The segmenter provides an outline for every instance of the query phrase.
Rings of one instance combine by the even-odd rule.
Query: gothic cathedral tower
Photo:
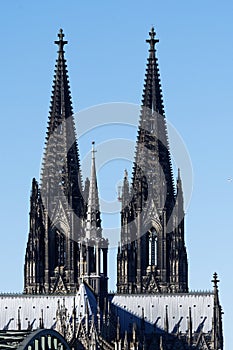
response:
[[[95,168],[95,160],[93,155],[92,162],[91,180],[86,179],[86,185],[84,191],[82,188],[81,173],[78,148],[76,140],[76,136],[67,68],[66,61],[64,57],[64,46],[67,42],[61,29],[58,35],[59,40],[54,42],[58,45],[58,54],[53,85],[50,111],[47,130],[40,185],[33,178],[30,205],[30,213],[29,234],[25,257],[24,274],[24,292],[33,294],[42,293],[69,293],[76,292],[81,281],[85,280],[95,293],[99,295],[101,289],[103,295],[107,293],[107,257],[108,241],[102,238],[100,214],[98,200],[98,192]]]
[[[133,168],[132,183],[130,187],[127,171],[125,172],[121,200],[122,204],[121,217],[121,242],[118,248],[117,263],[118,272],[117,277],[117,293],[129,293],[188,292],[188,267],[186,249],[184,239],[184,218],[182,184],[179,170],[176,186],[174,185],[168,141],[166,122],[164,111],[159,72],[156,55],[155,45],[158,41],[155,37],[154,27],[152,28],[149,40],[149,56],[146,71],[136,149],[136,154]]]

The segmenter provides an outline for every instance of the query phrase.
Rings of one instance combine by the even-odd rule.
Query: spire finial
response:
[[[212,281],[214,285],[214,288],[217,289],[218,287],[218,283],[219,281],[217,273],[215,272],[213,275],[213,280]]]
[[[64,36],[65,36],[62,29],[60,29],[58,35],[59,40],[55,41],[54,43],[58,45],[59,49],[58,53],[59,52],[60,53],[62,52],[63,54],[64,50],[63,49],[64,45],[68,43],[68,41],[63,40]]]
[[[95,141],[92,141],[92,159],[95,159],[95,155],[96,151],[95,146]]]
[[[149,33],[150,38],[145,41],[150,44],[150,48],[149,51],[152,52],[155,50],[155,44],[159,42],[159,40],[157,39],[155,39],[156,34],[154,28],[155,27],[152,27],[150,32]]]
[[[181,173],[180,168],[178,168],[178,169],[177,183],[177,187],[178,185],[181,189],[182,186]]]

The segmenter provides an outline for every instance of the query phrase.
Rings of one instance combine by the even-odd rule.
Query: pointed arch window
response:
[[[153,228],[148,232],[149,234],[149,252],[148,250],[149,258],[149,266],[157,266],[158,259],[157,248],[158,242],[158,238],[156,230]]]
[[[65,264],[66,257],[65,236],[63,233],[58,230],[57,229],[55,235],[55,239],[56,251],[55,249],[56,255],[56,265],[59,266],[64,266]]]

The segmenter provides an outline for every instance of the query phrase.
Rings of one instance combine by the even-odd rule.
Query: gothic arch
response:
[[[157,266],[158,264],[158,234],[154,227],[152,227],[148,232],[147,230],[148,248],[148,266]]]
[[[56,228],[55,229],[55,266],[64,266],[66,263],[66,250],[67,240],[65,234],[60,230]]]
[[[146,228],[147,231],[151,229],[152,228],[154,228],[158,234],[161,234],[162,232],[162,227],[160,221],[156,219],[152,219],[148,220],[145,224]]]
[[[147,263],[146,261],[147,269],[148,270],[154,270],[160,266],[160,253],[162,242],[162,227],[159,221],[155,220],[150,220],[146,225],[146,232],[145,236],[146,244],[146,255]]]
[[[70,230],[69,226],[67,221],[65,220],[63,220],[59,219],[55,221],[51,227],[52,231],[53,230],[57,229],[62,232],[68,237]]]
[[[68,227],[66,222],[60,220],[56,222],[55,222],[51,228],[52,234],[52,238],[54,249],[54,268],[58,268],[66,266],[67,254],[69,231],[69,227]]]

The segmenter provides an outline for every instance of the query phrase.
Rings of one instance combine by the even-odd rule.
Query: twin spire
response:
[[[68,200],[69,205],[81,208],[77,213],[79,216],[83,214],[84,206],[82,194],[81,174],[78,147],[76,143],[76,134],[74,125],[72,105],[70,93],[69,81],[67,71],[66,61],[64,57],[64,46],[68,43],[64,38],[64,34],[61,28],[58,34],[58,38],[55,42],[58,46],[58,56],[52,96],[48,130],[44,156],[44,167],[42,171],[42,184],[43,192],[47,194],[48,181],[50,183],[49,187],[56,193],[56,186],[61,187],[63,193]],[[137,147],[133,177],[133,187],[138,185],[137,178],[144,174],[147,178],[147,186],[151,187],[154,198],[156,198],[160,208],[164,201],[172,203],[174,190],[166,124],[164,113],[163,101],[158,64],[155,54],[155,46],[159,41],[156,37],[154,26],[149,33],[149,37],[146,41],[149,45],[149,54],[146,72],[142,103],[142,110],[139,125]],[[92,149],[92,171],[87,207],[88,205],[88,225],[90,225],[94,216],[98,217],[99,209],[99,204],[97,190],[95,168],[95,151],[93,142]],[[165,193],[161,194],[161,185],[162,181],[166,183]],[[54,175],[53,180],[49,177],[52,172]],[[58,145],[61,145],[60,139],[63,139],[62,148]],[[60,142],[53,142],[55,138]],[[154,173],[154,169],[157,169],[157,174]]]
[[[139,121],[138,135],[136,149],[136,153],[133,172],[133,188],[138,187],[139,183],[138,179],[144,177],[147,181],[141,185],[146,188],[146,192],[153,196],[155,202],[159,208],[171,206],[171,211],[174,203],[174,189],[172,169],[170,155],[165,115],[164,110],[163,100],[158,63],[155,53],[155,45],[159,40],[155,38],[156,34],[153,27],[149,33],[149,38],[145,41],[150,44],[145,77],[141,108],[141,113]],[[164,189],[160,186],[164,183]],[[145,198],[147,197],[145,192]]]
[[[62,202],[65,202],[65,206],[74,209],[75,213],[78,217],[82,217],[84,211],[84,207],[82,191],[81,172],[78,147],[76,140],[76,134],[68,74],[66,61],[64,57],[64,45],[68,42],[64,40],[64,36],[62,28],[58,35],[59,40],[54,42],[58,45],[58,57],[56,62],[51,101],[47,132],[41,174],[41,189],[44,204],[51,214],[54,209],[54,204],[57,200],[58,196]]]
[[[54,43],[58,45],[58,56],[51,103],[51,110],[50,114],[47,141],[45,149],[44,164],[50,168],[50,173],[58,174],[57,184],[55,184],[59,189],[59,184],[63,185],[64,194],[67,199],[71,207],[78,198],[80,203],[76,203],[80,209],[78,215],[84,210],[84,205],[82,197],[81,171],[78,148],[76,141],[76,133],[74,123],[72,106],[66,62],[64,55],[64,46],[69,42],[64,39],[64,34],[61,28],[58,34],[58,40]],[[91,173],[89,191],[87,202],[87,229],[92,231],[93,225],[97,228],[101,225],[97,184],[96,176],[95,157],[95,142],[92,142],[92,158]],[[54,165],[46,159],[49,152],[49,148],[52,148],[54,160]],[[45,182],[46,178],[45,169],[42,170],[42,182]],[[60,169],[51,169],[53,166]],[[58,160],[63,159],[63,164]],[[74,191],[76,187],[76,193]]]

